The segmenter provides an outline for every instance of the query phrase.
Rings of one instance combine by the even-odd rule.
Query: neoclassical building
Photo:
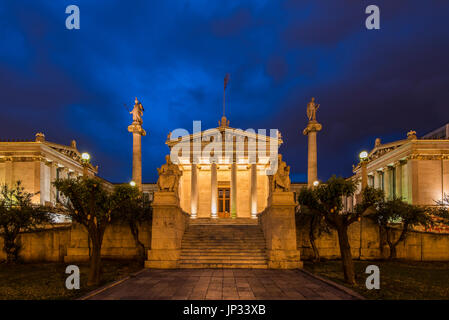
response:
[[[367,163],[368,185],[383,190],[388,199],[401,198],[412,204],[421,205],[435,205],[435,201],[441,201],[445,193],[449,195],[449,137],[446,132],[448,125],[420,138],[417,137],[416,132],[410,131],[405,139],[387,143],[382,143],[380,139],[376,139],[374,148],[368,154]],[[354,169],[355,178],[361,181],[362,175],[361,165],[359,163]]]
[[[14,185],[19,179],[27,192],[34,193],[33,202],[48,205],[55,205],[58,199],[59,195],[52,182],[59,178],[75,177],[83,175],[84,172],[92,176],[98,174],[98,168],[93,166],[89,163],[82,161],[81,154],[78,150],[74,139],[69,146],[46,141],[44,133],[37,133],[34,140],[0,140],[0,184]]]
[[[270,169],[270,149],[277,161],[278,147],[283,143],[279,134],[274,137],[229,127],[229,121],[223,115],[218,127],[172,139],[170,134],[166,142],[169,147],[172,158],[179,150],[179,155],[177,163],[182,173],[180,178],[178,190],[181,208],[193,218],[226,218],[230,217],[255,218],[257,213],[263,211],[267,205],[267,201],[269,189],[269,177],[267,173]]]

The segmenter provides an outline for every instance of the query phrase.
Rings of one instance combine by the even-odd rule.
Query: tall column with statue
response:
[[[303,134],[308,136],[308,185],[309,187],[313,186],[315,181],[318,181],[317,170],[317,143],[316,138],[317,132],[321,131],[322,125],[316,121],[316,112],[320,105],[315,103],[315,98],[312,97],[310,101],[307,106],[307,114],[309,121],[307,127],[303,130]]]
[[[135,97],[135,104],[133,109],[130,113],[133,117],[133,123],[128,127],[128,131],[133,134],[133,158],[132,175],[132,179],[135,183],[141,192],[142,190],[142,160],[141,156],[142,152],[141,143],[141,137],[146,135],[145,131],[142,127],[142,118],[144,109],[141,103]]]

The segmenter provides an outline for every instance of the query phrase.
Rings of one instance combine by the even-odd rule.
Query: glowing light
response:
[[[315,186],[315,187],[319,185],[319,181],[317,180],[313,182],[313,186]]]
[[[136,185],[137,184],[133,181],[132,181],[129,183],[131,187],[135,187]]]
[[[367,151],[364,151],[360,152],[359,156],[360,160],[364,160],[368,158],[368,153]]]
[[[91,160],[90,159],[90,155],[89,154],[85,152],[84,154],[83,152],[81,156],[82,160],[87,161]]]

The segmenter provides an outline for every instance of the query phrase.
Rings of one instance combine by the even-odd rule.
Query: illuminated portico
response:
[[[166,143],[170,147],[172,159],[177,155],[179,168],[183,173],[180,181],[179,196],[182,210],[190,214],[192,218],[232,218],[236,217],[249,218],[257,218],[257,213],[266,209],[269,190],[269,175],[272,164],[269,159],[277,159],[277,152],[282,140],[277,132],[271,136],[260,132],[256,133],[252,130],[244,130],[229,128],[229,122],[224,116],[219,123],[219,127],[187,135],[180,135],[176,138],[171,133]]]

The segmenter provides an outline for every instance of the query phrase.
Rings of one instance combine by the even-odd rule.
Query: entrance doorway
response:
[[[229,218],[230,216],[230,188],[221,186],[219,187],[218,188],[218,217],[221,218]]]

